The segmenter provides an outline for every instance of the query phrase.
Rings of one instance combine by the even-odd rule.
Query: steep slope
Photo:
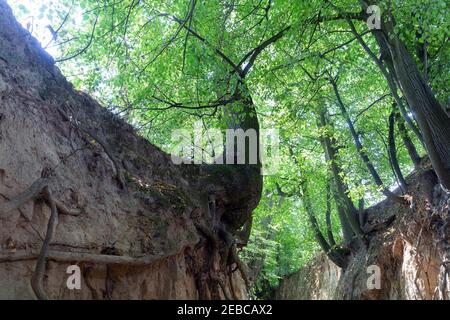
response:
[[[437,182],[437,177],[426,162],[421,169],[410,176],[407,180],[413,201],[411,207],[405,207],[387,200],[367,209],[369,225],[374,225],[395,215],[395,221],[387,227],[376,228],[368,234],[370,242],[367,248],[354,254],[347,269],[342,271],[321,254],[309,265],[283,279],[275,294],[276,299],[423,299],[450,299],[449,269],[450,265],[450,194],[444,192]],[[374,268],[370,266],[378,266],[380,273],[380,288],[369,288],[367,283],[373,283]]]
[[[235,242],[227,238],[235,236],[258,202],[260,189],[245,183],[240,183],[241,189],[234,188],[243,198],[233,198],[219,177],[210,177],[198,166],[178,166],[173,164],[169,156],[134,132],[132,127],[110,113],[87,95],[73,89],[34,38],[17,23],[4,0],[0,0],[0,269],[0,299],[11,298],[32,299],[37,296],[41,298],[111,299],[241,298],[246,296],[244,267],[237,258]],[[76,264],[82,269],[82,290],[69,290],[66,285],[68,266]],[[220,233],[211,227],[218,220]],[[237,181],[245,182],[246,176],[236,176]]]

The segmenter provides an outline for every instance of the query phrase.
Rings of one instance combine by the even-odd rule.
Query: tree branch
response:
[[[257,47],[248,52],[241,60],[238,65],[238,68],[241,68],[248,58],[248,62],[242,72],[242,79],[246,76],[253,65],[256,59],[261,52],[267,47],[273,43],[274,43],[284,36],[286,32],[290,30],[291,26],[287,26],[287,27],[283,29],[273,36],[263,42]]]
[[[349,115],[340,95],[335,79],[330,75],[329,80],[333,88],[337,101],[338,105],[347,124],[354,141],[357,150],[359,155],[363,161],[366,165],[370,173],[374,180],[376,185],[383,188],[383,193],[390,199],[396,202],[404,204],[405,203],[405,199],[396,195],[387,188],[384,185],[377,171],[370,160],[363,147],[359,136]]]
[[[209,41],[200,35],[189,26],[185,24],[187,22],[180,19],[175,16],[171,16],[172,20],[178,23],[196,38],[202,42],[210,48],[218,55],[228,64],[232,67],[232,68],[238,75],[242,75],[242,70],[226,55],[220,50],[209,43]]]
[[[44,188],[48,186],[48,182],[49,182],[47,178],[42,178],[42,177],[33,182],[31,186],[21,193],[15,197],[8,201],[0,204],[0,219],[6,214],[13,210],[17,209],[23,205],[30,200],[36,199]]]
[[[67,57],[56,59],[55,62],[62,62],[67,61],[76,57],[82,54],[89,48],[92,43],[94,36],[94,34],[99,17],[100,14],[97,14],[88,42],[83,48],[76,53],[73,54]]]

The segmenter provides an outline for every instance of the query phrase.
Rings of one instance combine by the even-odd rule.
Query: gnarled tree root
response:
[[[48,299],[43,286],[43,280],[45,272],[46,260],[51,240],[52,239],[58,214],[58,207],[61,213],[71,215],[78,215],[80,212],[72,212],[63,205],[54,201],[49,186],[49,177],[52,173],[52,169],[44,169],[40,178],[35,181],[27,189],[11,199],[1,204],[0,205],[0,214],[4,215],[16,209],[18,209],[27,202],[31,200],[35,200],[41,197],[47,202],[51,210],[51,214],[47,226],[47,231],[40,251],[37,257],[37,263],[31,281],[31,286],[37,298],[41,300],[46,300]],[[0,262],[4,261],[0,257]]]
[[[34,182],[31,186],[21,193],[15,197],[8,201],[0,204],[0,219],[4,215],[20,207],[30,200],[37,199],[44,188],[48,186],[48,178],[41,177]]]

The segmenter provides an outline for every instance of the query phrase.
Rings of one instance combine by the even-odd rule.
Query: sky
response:
[[[74,27],[81,30],[86,27],[91,28],[90,24],[83,18],[83,9],[77,5],[78,1],[73,1],[71,6],[66,4],[71,2],[60,0],[6,0],[11,7],[17,20],[40,42],[42,47],[56,60],[65,56],[61,50],[60,46],[53,41],[53,36],[48,27],[51,26],[53,30],[57,30],[63,21],[65,21],[64,26]],[[83,66],[78,65],[74,67],[73,61],[67,61],[58,65],[61,69],[66,77],[70,80],[90,71]],[[98,99],[102,99],[98,91],[89,93]],[[112,75],[110,70],[102,70],[102,75]],[[105,92],[109,89],[103,85],[99,87]],[[82,86],[77,89],[88,90]],[[69,11],[68,19],[64,19]]]

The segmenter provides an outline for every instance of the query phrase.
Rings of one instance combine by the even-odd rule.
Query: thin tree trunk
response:
[[[343,15],[349,26],[353,34],[362,47],[379,68],[385,78],[387,82],[392,95],[395,100],[399,106],[400,110],[408,125],[424,146],[422,134],[410,118],[402,101],[398,94],[397,86],[395,80],[395,72],[389,68],[389,59],[387,59],[388,71],[382,61],[376,57],[376,56],[365,42],[357,31],[351,19],[336,6],[331,5],[336,9]],[[383,54],[381,56],[389,55],[388,49],[384,46],[380,45],[380,50]],[[379,37],[377,32],[374,32],[377,40],[383,42],[383,40]],[[364,11],[367,5],[363,5]],[[359,1],[363,3],[365,1]]]
[[[450,190],[450,119],[441,106],[435,98],[427,84],[425,84],[419,72],[415,63],[403,44],[398,39],[395,44],[395,48],[393,56],[394,64],[399,82],[401,85],[409,104],[416,115],[419,125],[423,134],[425,144],[432,164],[441,183],[446,189]]]
[[[342,100],[335,81],[334,79],[330,78],[330,82],[334,90],[337,99],[338,105],[346,122],[348,126],[354,141],[357,150],[361,158],[366,165],[377,186],[383,188],[383,193],[390,199],[397,202],[402,203],[404,202],[404,199],[396,195],[386,188],[383,183],[377,171],[370,160],[368,156],[364,150],[358,134],[357,133],[344,104]]]
[[[404,120],[400,115],[399,113],[396,113],[396,120],[398,129],[403,142],[414,165],[417,170],[420,167],[421,163],[421,158],[417,151],[417,150],[413,142],[410,138],[408,134],[407,130],[404,124]]]

